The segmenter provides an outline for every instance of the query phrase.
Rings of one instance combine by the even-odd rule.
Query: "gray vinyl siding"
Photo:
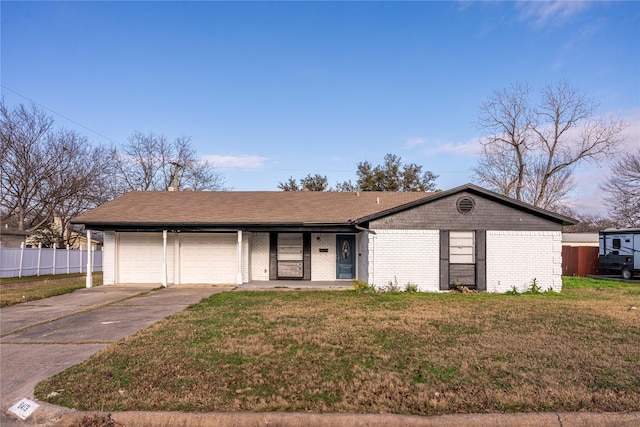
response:
[[[519,209],[484,197],[475,193],[463,191],[458,193],[371,221],[369,227],[373,229],[420,229],[443,230],[502,230],[525,231],[561,231],[562,227],[561,223]],[[475,204],[474,210],[467,214],[462,214],[457,211],[456,201],[465,196],[473,199]]]

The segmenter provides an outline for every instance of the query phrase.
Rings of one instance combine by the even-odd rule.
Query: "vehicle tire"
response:
[[[624,268],[622,271],[622,275],[623,279],[628,280],[630,280],[633,276],[633,275],[632,271],[628,268]]]

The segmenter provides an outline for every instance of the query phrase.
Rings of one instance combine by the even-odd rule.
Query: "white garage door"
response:
[[[232,284],[236,282],[237,262],[237,234],[205,234],[181,233],[180,238],[180,283],[187,284]]]
[[[163,243],[162,234],[156,233],[120,233],[118,247],[118,268],[117,283],[162,283],[163,249]]]

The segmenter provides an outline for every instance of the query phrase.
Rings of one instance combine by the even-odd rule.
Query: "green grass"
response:
[[[86,273],[73,273],[71,274],[62,274],[52,275],[54,274],[35,276],[28,276],[20,277],[4,278],[0,279],[0,286],[2,285],[17,284],[22,283],[43,282],[52,280],[69,279],[73,278],[86,277]]]
[[[31,276],[18,278],[1,279],[0,288],[0,307],[4,307],[17,304],[41,299],[73,292],[86,286],[86,274],[66,274],[62,275]],[[102,284],[102,273],[94,273],[93,278],[94,287]]]
[[[380,294],[345,292],[230,292],[218,294],[141,332],[107,348],[85,362],[38,384],[35,396],[43,400],[52,390],[60,393],[47,401],[84,410],[125,410],[379,412],[429,415],[455,413],[562,411],[628,411],[640,409],[640,310],[640,298],[627,283],[566,278],[564,292],[555,294],[521,295],[464,294],[452,293]]]
[[[604,280],[581,277],[571,277],[565,276],[563,279],[563,291],[574,291],[582,289],[608,289],[625,290],[640,289],[640,286],[636,283],[624,281]]]

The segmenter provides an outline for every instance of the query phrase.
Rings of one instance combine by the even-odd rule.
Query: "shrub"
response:
[[[410,282],[408,282],[406,286],[404,291],[407,293],[415,293],[419,292],[419,290],[418,285]]]
[[[528,290],[524,293],[527,294],[538,294],[542,293],[542,288],[538,285],[537,280],[535,277],[532,281],[532,283]]]
[[[515,285],[511,287],[511,289],[504,294],[509,295],[515,296],[520,295],[520,294],[517,289]]]
[[[382,287],[379,291],[389,293],[394,293],[401,292],[401,289],[398,283],[397,278],[395,275],[393,282],[392,280],[388,281],[387,285]]]
[[[464,291],[465,293],[465,287],[462,283],[459,278],[456,278],[454,286],[452,289],[454,291],[463,293]]]
[[[356,293],[372,293],[376,292],[376,290],[375,285],[369,284],[363,280],[359,280],[353,279],[351,287],[355,290]]]
[[[545,290],[539,285],[536,278],[534,278],[530,286],[526,291],[521,294],[525,295],[551,294],[556,294],[556,291],[550,286]],[[520,293],[514,285],[510,290],[505,293],[508,295],[520,295]]]

